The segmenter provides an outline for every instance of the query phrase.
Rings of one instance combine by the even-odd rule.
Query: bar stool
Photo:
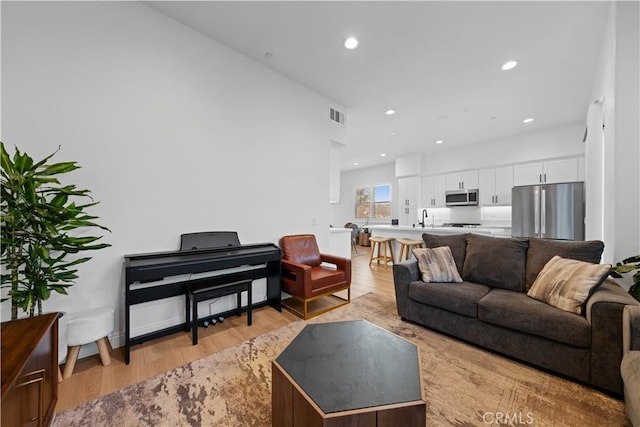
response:
[[[379,265],[381,259],[386,267],[388,262],[394,263],[395,258],[393,252],[393,243],[396,238],[390,237],[380,237],[374,236],[369,238],[371,245],[371,254],[369,263],[369,267],[375,259]],[[374,256],[377,247],[378,252],[377,256]]]
[[[405,238],[398,238],[397,241],[400,246],[399,256],[398,261],[403,261],[403,256],[405,261],[411,258],[413,248],[423,248],[423,240],[417,240]]]

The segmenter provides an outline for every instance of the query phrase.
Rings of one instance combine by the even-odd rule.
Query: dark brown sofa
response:
[[[426,283],[422,281],[417,261],[411,260],[394,265],[394,281],[398,313],[402,318],[475,344],[614,393],[622,394],[623,388],[620,370],[622,355],[622,313],[625,305],[638,305],[637,301],[614,282],[606,281],[593,292],[583,306],[583,315],[570,313],[529,297],[526,293],[543,267],[554,255],[594,263],[599,263],[604,244],[598,241],[578,242],[563,242],[539,239],[497,238],[471,234],[443,236],[423,234],[426,247],[450,246],[462,283]]]

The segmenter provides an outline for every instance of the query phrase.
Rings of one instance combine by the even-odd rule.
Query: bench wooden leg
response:
[[[249,286],[247,290],[248,301],[247,302],[247,322],[248,326],[252,326],[252,286],[250,283]]]
[[[197,306],[198,302],[196,297],[194,296],[193,300],[192,313],[191,323],[192,339],[192,345],[197,345],[198,341],[198,319]]]

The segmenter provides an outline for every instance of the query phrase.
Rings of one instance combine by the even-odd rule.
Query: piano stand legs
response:
[[[191,329],[192,337],[192,345],[198,344],[198,312],[197,307],[199,302],[228,295],[236,294],[236,314],[240,317],[242,312],[241,301],[241,293],[247,291],[247,325],[252,326],[252,280],[240,280],[242,281],[232,282],[227,284],[208,287],[204,286],[194,286],[186,285],[187,290],[186,295],[186,322],[185,331]]]

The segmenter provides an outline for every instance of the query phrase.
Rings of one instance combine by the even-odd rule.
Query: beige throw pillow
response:
[[[442,283],[453,282],[463,282],[457,269],[450,247],[445,246],[434,248],[417,248],[412,251],[418,261],[418,265],[422,275],[423,282],[438,282]]]
[[[582,306],[592,291],[605,280],[611,268],[610,264],[596,264],[555,256],[548,261],[540,272],[527,294],[529,296],[547,303],[560,309],[577,314],[582,314]]]

